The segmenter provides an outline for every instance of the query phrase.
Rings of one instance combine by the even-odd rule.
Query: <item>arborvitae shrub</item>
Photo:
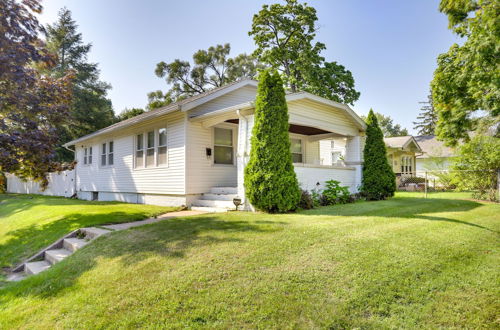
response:
[[[396,187],[395,175],[387,160],[385,144],[383,140],[383,133],[378,125],[378,121],[372,109],[370,111],[366,120],[367,125],[366,136],[366,141],[364,151],[364,160],[362,184],[361,190],[364,196],[369,200],[380,200],[394,195]]]
[[[272,74],[264,70],[259,76],[259,82],[255,106],[255,112],[254,125],[252,133],[250,159],[245,169],[245,183],[246,195],[252,205],[260,210],[273,213],[291,211],[297,208],[301,197],[301,193],[293,166],[290,148],[289,133],[289,121],[288,110],[282,81],[277,71]]]

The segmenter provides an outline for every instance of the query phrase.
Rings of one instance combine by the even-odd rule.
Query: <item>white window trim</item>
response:
[[[237,146],[236,133],[236,128],[233,126],[234,124],[225,123],[227,124],[220,124],[213,127],[212,126],[211,135],[211,139],[212,139],[211,143],[212,153],[211,160],[212,166],[221,167],[235,167],[237,166],[236,153]],[[233,163],[231,164],[219,164],[215,163],[215,128],[218,128],[231,130],[233,155],[232,159]]]
[[[99,147],[98,162],[100,168],[110,168],[114,167],[116,163],[115,153],[116,146],[114,142],[114,139],[109,139],[99,143]],[[109,150],[109,146],[110,142],[113,142],[113,152],[110,153],[113,154],[113,164],[109,166],[109,154],[110,154]],[[105,155],[106,160],[106,164],[104,166],[102,163],[102,156]],[[106,152],[104,155],[102,152],[103,148],[103,144],[106,144]]]
[[[91,166],[93,162],[95,157],[94,158],[93,149],[94,149],[93,146],[84,146],[82,147],[83,155],[83,160],[82,165],[85,166]],[[89,162],[90,158],[92,160]]]
[[[157,125],[152,128],[141,131],[136,131],[133,136],[133,170],[136,171],[149,170],[161,168],[169,168],[169,148],[168,144],[169,140],[169,129],[167,124],[163,125]],[[147,133],[153,131],[154,131],[154,165],[146,168],[146,159],[148,147],[147,146]],[[158,164],[159,144],[159,130],[163,128],[166,129],[166,144],[161,147],[166,147],[166,164]],[[143,167],[137,167],[136,164],[137,141],[137,136],[142,134],[143,144]]]

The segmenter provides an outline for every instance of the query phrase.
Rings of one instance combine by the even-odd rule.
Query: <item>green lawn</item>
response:
[[[500,295],[499,256],[500,205],[466,200],[412,198],[401,194],[390,200],[320,208],[296,214],[275,215],[244,213],[214,214],[174,219],[115,233],[98,239],[47,271],[17,283],[13,283],[0,290],[0,328],[134,328],[138,327],[169,328],[199,327],[214,328],[433,328],[451,327],[472,328],[499,328]]]
[[[116,202],[91,202],[66,198],[35,195],[0,194],[0,267],[9,267],[32,255],[42,248],[50,244],[64,235],[78,228],[104,224],[126,222],[139,220],[174,210],[173,208],[134,204],[128,204]]]

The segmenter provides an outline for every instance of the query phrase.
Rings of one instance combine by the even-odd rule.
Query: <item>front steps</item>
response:
[[[15,268],[11,274],[6,279],[10,281],[19,281],[30,275],[35,275],[43,271],[48,269],[53,265],[63,260],[79,249],[85,246],[91,240],[111,232],[112,231],[99,228],[92,227],[90,228],[84,228],[74,232],[61,239],[45,249],[41,251],[29,259],[24,263]]]
[[[209,193],[204,194],[197,200],[192,203],[191,210],[207,212],[226,212],[231,210],[235,210],[235,206],[233,202],[233,198],[237,197],[237,187],[212,187]]]

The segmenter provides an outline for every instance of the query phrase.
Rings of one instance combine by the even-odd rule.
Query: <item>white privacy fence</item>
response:
[[[294,166],[298,181],[301,188],[308,191],[315,189],[323,189],[326,181],[333,180],[339,181],[341,186],[348,186],[351,193],[355,193],[360,182],[356,182],[356,169],[349,167],[339,167],[315,165],[304,164],[302,165],[295,164]]]
[[[58,196],[71,197],[75,192],[75,174],[74,170],[69,171],[63,171],[59,173],[52,173],[48,174],[49,185],[43,192],[40,188],[40,184],[31,180],[24,181],[14,175],[8,174],[6,175],[7,179],[7,192],[10,193],[33,194],[39,194],[53,196]]]

